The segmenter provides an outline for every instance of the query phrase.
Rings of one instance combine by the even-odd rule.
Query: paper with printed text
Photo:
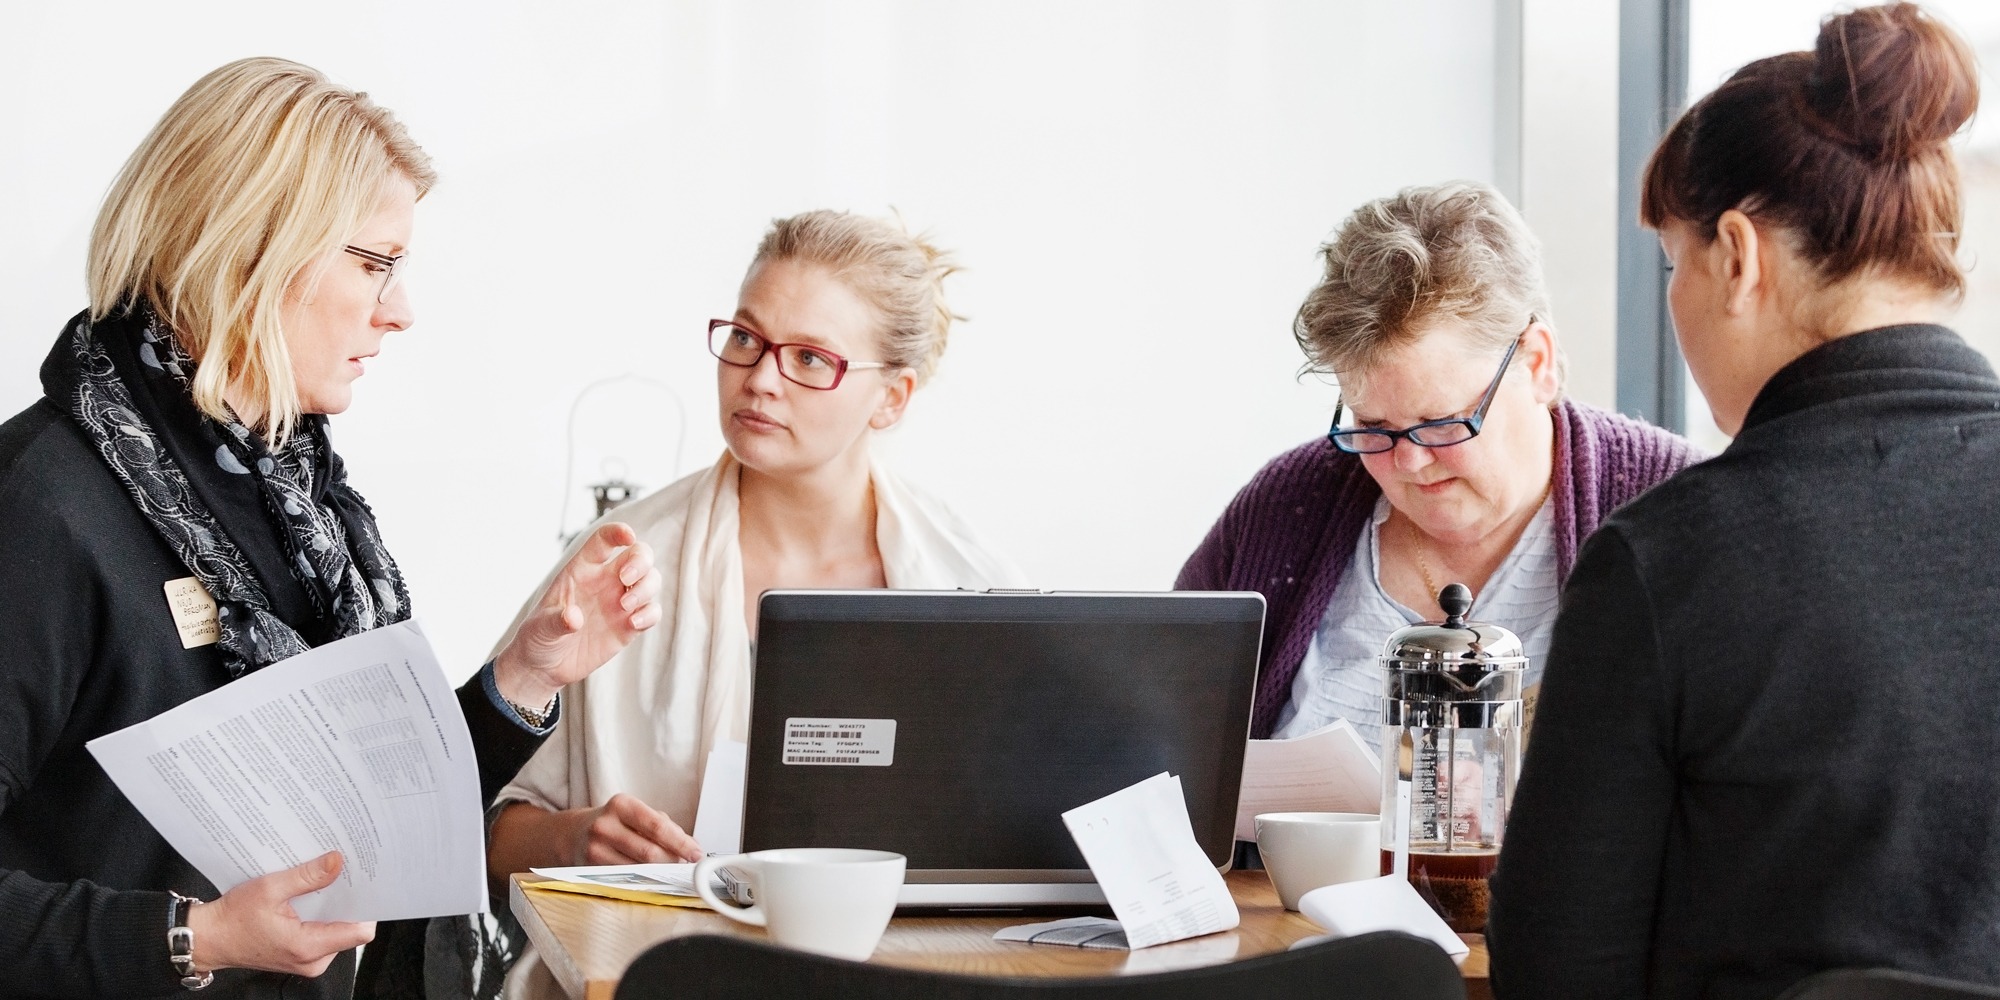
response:
[[[167,842],[221,890],[338,849],[346,864],[334,885],[292,902],[306,920],[388,920],[486,912],[487,898],[482,807],[477,766],[465,720],[426,637],[413,620],[327,644],[262,669],[141,723],[91,741],[87,746],[113,781]]]
[[[1064,813],[1063,818],[1124,931],[1129,948],[1138,949],[1237,927],[1241,917],[1221,875],[1203,852],[1194,835],[1179,777],[1163,773]]]

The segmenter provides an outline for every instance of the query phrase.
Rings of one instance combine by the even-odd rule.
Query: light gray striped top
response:
[[[1385,642],[1394,631],[1425,618],[1388,596],[1379,581],[1379,532],[1391,509],[1382,497],[1313,636],[1272,737],[1293,739],[1345,717],[1369,746],[1379,749],[1383,715],[1384,679],[1377,661]],[[1521,639],[1529,664],[1524,685],[1539,683],[1560,601],[1552,504],[1546,500],[1475,601],[1471,618],[1509,628]]]

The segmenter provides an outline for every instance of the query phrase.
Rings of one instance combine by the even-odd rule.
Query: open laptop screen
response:
[[[762,596],[748,747],[743,849],[824,846],[882,849],[905,854],[911,870],[961,872],[968,880],[1057,878],[1087,868],[1059,814],[1165,770],[1180,775],[1195,835],[1214,864],[1231,858],[1235,810],[1259,653],[1264,605],[1258,594],[1069,594],[875,591],[772,591]]]

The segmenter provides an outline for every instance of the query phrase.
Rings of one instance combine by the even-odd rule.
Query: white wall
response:
[[[1568,392],[1574,398],[1609,409],[1616,409],[1617,202],[1619,5],[1609,0],[1515,0],[1520,7],[1520,75],[1519,206],[1530,227],[1541,237],[1550,305],[1568,357]]]
[[[375,505],[446,662],[468,672],[556,554],[568,406],[591,380],[637,372],[670,386],[686,401],[686,473],[720,452],[702,321],[731,311],[744,262],[769,218],[817,206],[901,212],[964,257],[953,303],[970,318],[904,425],[880,442],[896,467],[953,503],[1050,588],[1163,588],[1229,497],[1270,455],[1323,432],[1334,390],[1299,380],[1289,318],[1315,275],[1315,246],[1355,204],[1412,183],[1495,176],[1495,3],[1491,0],[1175,3],[923,2],[426,5],[369,1],[311,8],[209,1],[16,5],[0,38],[0,191],[0,343],[15,360],[0,369],[0,411],[15,412],[38,394],[34,371],[65,318],[80,308],[86,232],[108,181],[153,121],[202,72],[244,54],[279,54],[314,65],[392,106],[436,159],[444,181],[418,212],[417,328],[391,339],[334,431],[356,483]],[[671,472],[675,422],[654,389],[633,383],[586,413],[581,476],[599,472],[601,451],[621,451],[634,477],[655,487]],[[1559,300],[1573,358],[1611,350],[1611,332]],[[605,423],[620,407],[646,416],[619,432]]]

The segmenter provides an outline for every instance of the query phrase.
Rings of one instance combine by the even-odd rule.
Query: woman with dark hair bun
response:
[[[1820,969],[1875,966],[2000,985],[2000,767],[2000,688],[1988,666],[2000,629],[2000,380],[1985,360],[1939,322],[1961,298],[1958,172],[1949,142],[1977,109],[1976,61],[1962,39],[1913,4],[1894,3],[1828,17],[1814,49],[1747,65],[1676,121],[1647,166],[1641,211],[1673,265],[1668,301],[1684,356],[1720,427],[1736,437],[1720,456],[1681,472],[1609,518],[1580,552],[1552,638],[1535,728],[1495,881],[1489,929],[1495,991],[1500,997],[1774,997]]]

